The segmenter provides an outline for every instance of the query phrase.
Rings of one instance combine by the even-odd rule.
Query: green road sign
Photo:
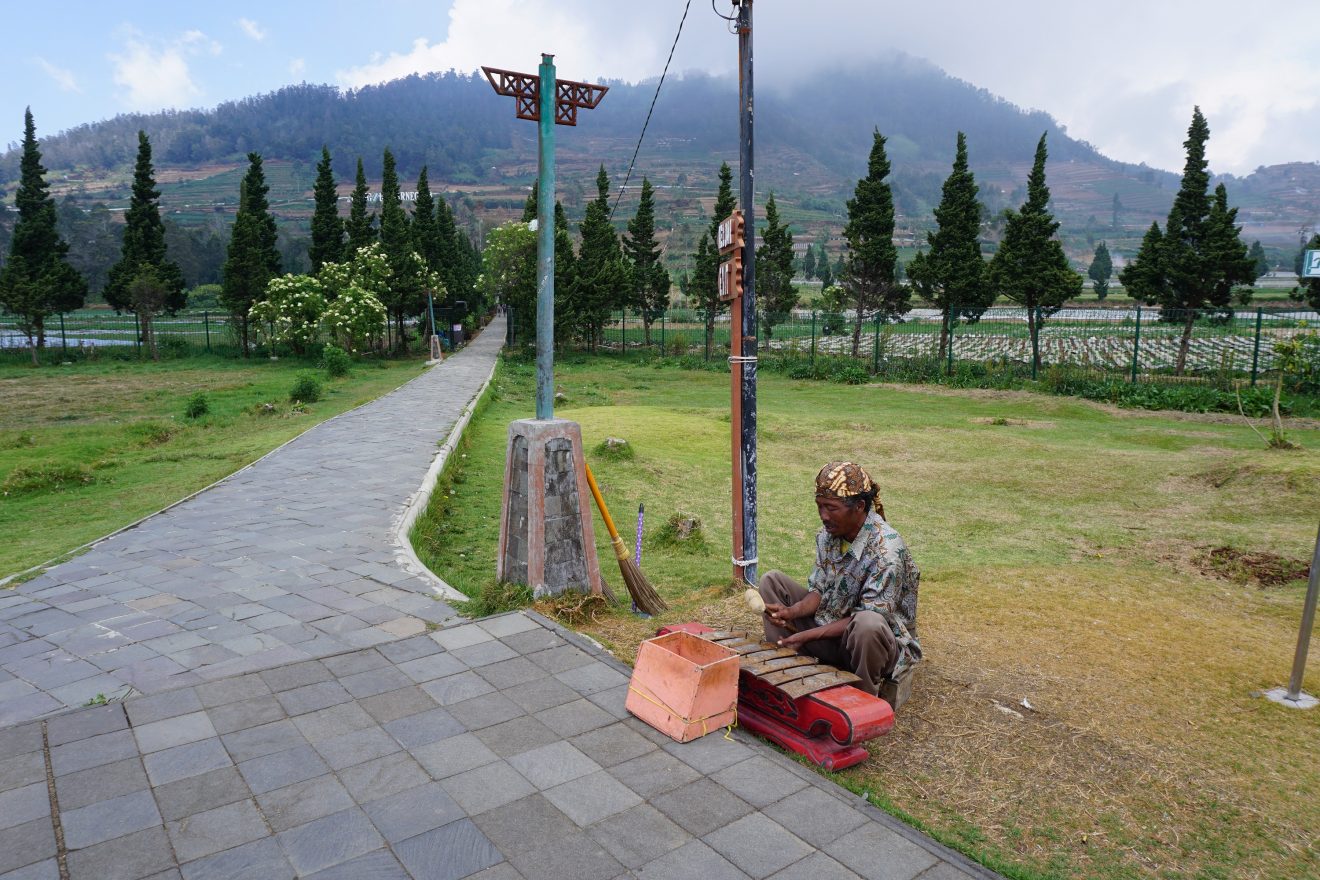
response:
[[[1301,277],[1306,278],[1320,278],[1320,250],[1307,250],[1304,254],[1302,268]]]

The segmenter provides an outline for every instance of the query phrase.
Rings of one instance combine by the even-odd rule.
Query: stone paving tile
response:
[[[626,810],[642,802],[638,795],[602,770],[568,781],[545,791],[546,797],[579,825],[585,827],[616,813]]]
[[[755,807],[763,808],[779,801],[808,786],[808,782],[794,773],[780,767],[765,757],[757,755],[712,774],[710,778]]]
[[[823,851],[863,877],[890,880],[909,880],[916,877],[939,861],[931,852],[875,823],[869,823],[852,831],[825,847]]]
[[[697,836],[703,836],[752,812],[750,805],[707,778],[701,778],[682,787],[651,798],[651,803],[684,829]]]
[[[579,698],[570,702],[535,713],[537,719],[561,736],[568,737],[614,723],[617,719],[587,700]]]
[[[5,791],[46,780],[44,755],[39,751],[33,751],[0,760],[0,791]]]
[[[250,800],[242,800],[228,805],[197,813],[169,823],[167,829],[177,857],[181,861],[190,861],[268,836],[269,830],[254,802]]]
[[[339,772],[338,777],[360,805],[395,794],[430,781],[430,777],[417,761],[405,752],[399,752],[352,766]]]
[[[209,718],[204,711],[196,711],[143,725],[134,727],[133,732],[141,751],[146,754],[216,736],[217,734]]]
[[[472,734],[462,734],[419,747],[411,749],[411,753],[434,779],[441,779],[456,775],[499,760],[499,756],[490,750]]]
[[[137,791],[149,789],[150,785],[141,760],[137,756],[55,778],[56,792],[61,810],[70,810]],[[40,781],[45,784],[44,766]],[[0,808],[0,818],[5,814]]]
[[[253,880],[294,880],[296,873],[285,857],[275,837],[268,837],[182,865],[181,869],[184,880]]]
[[[427,783],[369,803],[365,808],[367,814],[380,833],[392,844],[463,818],[466,814],[438,783]]]
[[[12,871],[55,856],[57,852],[53,826],[49,818],[41,818],[0,831],[0,873]]]
[[[794,835],[783,826],[759,813],[752,813],[705,836],[703,840],[737,867],[758,880],[799,861],[814,852],[814,848]]]
[[[248,785],[254,793],[260,794],[328,772],[329,768],[310,745],[296,748],[243,762],[238,765],[239,770]]]
[[[481,728],[475,731],[478,738],[497,754],[503,757],[509,757],[532,749],[559,741],[561,737],[551,729],[530,716],[520,716],[507,721]]]
[[[446,706],[494,692],[494,687],[472,671],[458,674],[426,683],[421,688],[439,704]]]
[[[795,834],[818,848],[824,848],[845,834],[867,823],[866,817],[841,799],[815,787],[810,787],[778,803],[769,806],[764,809],[764,814],[792,829]]]
[[[71,880],[137,880],[172,868],[176,864],[164,827],[158,826],[120,837],[68,854],[68,864]]]
[[[175,747],[144,756],[143,760],[152,785],[160,785],[232,765],[233,761],[218,738],[211,738]]]
[[[394,855],[388,849],[381,849],[306,876],[306,880],[413,880],[412,876],[405,870]]]
[[[442,708],[436,708],[384,723],[384,727],[403,747],[411,749],[447,738],[464,732],[465,728],[448,712]]]
[[[588,833],[618,861],[627,868],[636,869],[691,841],[693,837],[650,805],[643,803],[606,818],[587,829]]]
[[[342,863],[384,846],[384,841],[361,808],[350,808],[278,833],[277,837],[287,859],[296,871],[304,876]]]
[[[143,790],[134,793],[98,802],[73,810],[61,810],[61,821],[63,828],[65,845],[71,850],[82,849],[109,840],[159,825],[162,821],[151,791]]]
[[[470,819],[461,819],[411,838],[396,845],[394,850],[399,859],[415,878],[426,878],[430,880],[459,880],[503,861],[503,856]]]
[[[598,771],[601,766],[569,743],[557,739],[549,744],[526,751],[508,758],[508,763],[521,773],[524,777],[541,791]]]
[[[0,880],[59,880],[60,876],[58,861],[54,859],[48,859],[0,876]]]
[[[860,880],[859,875],[846,868],[837,861],[818,851],[772,875],[770,880]],[[929,872],[923,876],[923,880],[938,880]]]
[[[162,816],[168,822],[249,798],[252,793],[235,767],[224,767],[219,769],[203,772],[155,787],[153,791]]]
[[[0,793],[0,829],[8,828],[50,815],[51,808],[46,784],[43,780],[28,785]]]

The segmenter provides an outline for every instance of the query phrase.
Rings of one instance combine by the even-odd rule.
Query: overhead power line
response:
[[[687,0],[676,34],[650,106],[623,183],[620,187],[610,214],[611,221],[632,174],[644,137],[675,51],[690,7],[691,0]]]

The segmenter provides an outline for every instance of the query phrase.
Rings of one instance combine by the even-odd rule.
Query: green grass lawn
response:
[[[53,558],[130,523],[220,479],[323,420],[380,396],[421,372],[421,359],[358,364],[348,378],[332,381],[319,372],[325,393],[322,401],[295,408],[287,398],[296,374],[312,367],[312,363],[288,359],[238,361],[214,356],[159,363],[103,361],[51,367],[0,366],[0,536],[0,578]],[[197,419],[185,418],[185,404],[197,391],[205,393],[211,412]]]
[[[762,375],[759,402],[760,570],[779,568],[805,578],[818,525],[811,494],[813,474],[829,458],[859,459],[877,476],[887,512],[923,569],[920,627],[928,661],[894,732],[873,745],[871,759],[838,780],[1009,876],[1035,878],[1320,877],[1315,829],[1320,827],[1320,712],[1288,711],[1251,694],[1286,682],[1296,637],[1304,580],[1263,588],[1208,556],[1213,547],[1308,561],[1320,512],[1320,431],[1314,423],[1293,430],[1302,451],[1268,452],[1239,418],[1122,411],[1073,399],[1023,393],[880,385],[852,387]],[[622,531],[631,536],[639,502],[646,504],[648,537],[642,567],[673,607],[661,620],[641,621],[622,610],[581,610],[570,619],[627,660],[658,623],[689,619],[756,630],[760,624],[730,589],[728,378],[612,357],[577,357],[557,363],[556,385],[566,396],[555,414],[581,423],[589,458]],[[493,586],[507,422],[532,414],[531,364],[515,360],[505,365],[414,538],[424,559],[451,584],[474,595]],[[676,512],[700,518],[705,542],[672,547],[654,539],[664,521]],[[591,450],[607,436],[625,437],[636,450],[631,461],[610,460]],[[597,519],[598,556],[616,591],[623,587]],[[1320,693],[1319,645],[1304,687]]]

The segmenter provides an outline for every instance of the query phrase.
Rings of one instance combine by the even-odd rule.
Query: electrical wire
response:
[[[620,187],[609,217],[611,221],[628,184],[648,126],[680,37],[690,6],[691,0],[687,0],[680,23],[652,101],[623,183]]]

